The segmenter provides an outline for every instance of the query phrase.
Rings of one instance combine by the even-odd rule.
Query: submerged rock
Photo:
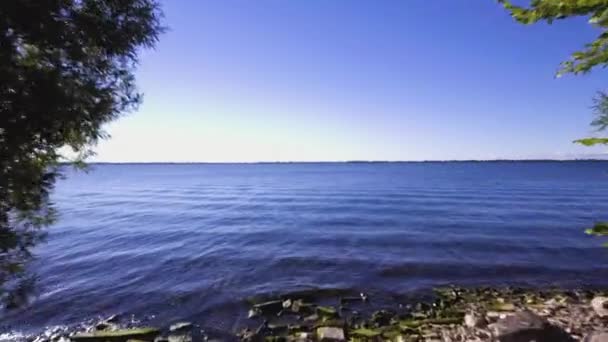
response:
[[[154,328],[140,328],[136,329],[122,329],[110,331],[96,331],[88,333],[76,333],[70,337],[71,341],[76,342],[125,342],[128,340],[132,340],[153,341],[160,333],[158,329]]]
[[[528,311],[522,311],[507,315],[505,318],[500,319],[495,323],[488,326],[497,340],[501,342],[528,342],[532,341],[539,342],[566,342],[575,341],[566,332],[557,327],[550,324],[542,318]]]
[[[318,306],[316,309],[316,313],[320,316],[322,317],[329,318],[337,317],[337,312],[335,308],[327,306]]]
[[[591,301],[591,305],[594,310],[597,314],[598,316],[603,317],[607,317],[608,315],[608,297],[597,296]]]
[[[253,309],[259,312],[264,315],[275,315],[279,313],[279,312],[283,310],[283,301],[279,300],[273,300],[275,301],[270,301],[262,303],[256,304],[253,307]]]

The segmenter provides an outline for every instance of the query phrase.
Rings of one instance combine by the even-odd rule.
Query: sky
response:
[[[606,149],[577,146],[572,141],[592,134],[590,105],[593,94],[604,86],[605,71],[599,70],[584,76],[553,77],[560,63],[600,33],[582,18],[530,26],[518,24],[493,0],[162,0],[168,32],[162,35],[156,49],[141,52],[141,63],[136,73],[138,85],[145,98],[140,108],[105,127],[111,138],[98,144],[96,162],[242,162],[275,161],[420,160],[501,159],[566,159],[604,156]]]

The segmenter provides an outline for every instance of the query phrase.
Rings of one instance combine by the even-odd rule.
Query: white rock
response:
[[[608,342],[608,332],[596,332],[586,336],[583,340],[583,342]]]
[[[591,302],[591,305],[594,310],[600,317],[604,317],[608,316],[608,297],[603,297],[599,296],[594,298]]]
[[[345,339],[344,331],[342,328],[334,327],[319,327],[321,328],[317,328],[317,337],[319,341],[344,341]]]
[[[484,317],[472,312],[465,314],[464,319],[464,323],[467,327],[472,328],[476,328],[483,327],[486,325],[486,321]]]

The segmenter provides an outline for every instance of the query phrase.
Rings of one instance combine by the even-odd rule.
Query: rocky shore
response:
[[[74,331],[62,330],[27,339],[33,342],[134,342],[138,341],[161,342],[183,342],[239,340],[244,341],[452,341],[552,342],[569,341],[608,342],[608,292],[581,290],[554,290],[542,291],[514,288],[485,288],[469,289],[450,287],[435,290],[435,294],[430,300],[407,304],[398,303],[379,309],[371,310],[373,299],[362,293],[356,296],[338,296],[320,303],[312,293],[290,294],[251,302],[247,326],[230,335],[216,336],[192,322],[182,322],[160,329],[120,323],[115,317],[92,324],[87,328]]]

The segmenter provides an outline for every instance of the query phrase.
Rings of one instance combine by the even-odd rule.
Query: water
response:
[[[61,220],[49,230],[49,240],[35,249],[38,258],[31,266],[31,272],[38,276],[37,294],[28,307],[0,314],[3,326],[28,332],[48,325],[76,323],[86,318],[113,313],[127,313],[164,323],[188,318],[209,326],[230,331],[243,320],[245,297],[310,288],[365,290],[379,296],[406,294],[448,283],[464,285],[589,286],[608,286],[608,249],[600,247],[602,240],[585,236],[582,230],[596,220],[608,218],[608,162],[461,162],[447,163],[226,164],[96,165],[89,174],[69,172],[67,179],[59,183],[53,197],[61,213]]]

